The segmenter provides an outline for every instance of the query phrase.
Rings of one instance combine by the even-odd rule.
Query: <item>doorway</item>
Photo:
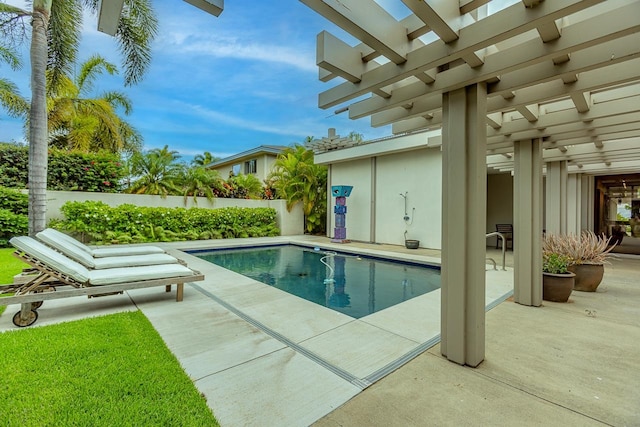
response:
[[[595,182],[596,191],[595,204],[595,212],[596,216],[595,229],[597,234],[604,234],[612,237],[612,242],[618,243],[613,252],[619,253],[640,254],[640,174],[626,174],[622,175],[612,175],[596,177]]]

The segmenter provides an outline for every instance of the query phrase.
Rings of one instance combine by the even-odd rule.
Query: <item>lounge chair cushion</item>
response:
[[[66,234],[57,230],[51,228],[47,228],[37,234],[38,239],[53,246],[52,242],[64,242],[69,245],[73,245],[88,253],[95,258],[151,254],[155,253],[160,254],[166,251],[156,246],[128,246],[124,247],[116,246],[94,249],[86,245]]]
[[[167,264],[165,265],[143,266],[117,268],[98,270],[93,270],[89,272],[89,284],[97,286],[157,279],[164,279],[185,276],[190,276],[194,274],[192,270],[180,264]]]
[[[24,252],[59,272],[79,282],[95,286],[142,281],[146,280],[193,276],[194,272],[187,267],[176,263],[161,265],[128,267],[94,270],[89,270],[82,265],[36,240],[27,236],[20,236],[11,238],[10,243],[19,250]]]
[[[34,239],[27,236],[19,236],[11,238],[10,242],[14,247],[26,253],[59,272],[71,277],[75,280],[81,283],[87,283],[89,279],[89,270],[79,263],[50,248]]]
[[[178,260],[172,256],[164,253],[124,256],[115,256],[100,258],[95,258],[78,246],[64,239],[54,239],[52,234],[44,231],[36,234],[37,237],[48,245],[90,269],[99,269],[125,267],[151,265],[178,263]]]

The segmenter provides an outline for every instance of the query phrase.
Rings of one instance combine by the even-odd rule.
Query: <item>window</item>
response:
[[[236,164],[232,166],[232,172],[235,177],[241,173],[241,164]]]
[[[245,164],[245,174],[253,174],[257,173],[257,159],[251,159],[253,160],[246,161]]]

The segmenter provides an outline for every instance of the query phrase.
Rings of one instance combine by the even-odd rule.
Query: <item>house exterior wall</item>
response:
[[[403,245],[405,237],[403,232],[408,231],[406,238],[420,240],[420,247],[441,249],[441,202],[442,177],[441,165],[442,157],[439,148],[417,148],[413,150],[355,159],[332,164],[329,185],[352,185],[354,188],[347,202],[348,209],[346,218],[347,238],[354,240]],[[336,217],[332,214],[335,199],[331,199],[329,208],[331,213],[327,229],[328,235],[332,236]],[[407,193],[407,209],[410,220],[404,221],[404,198],[399,195]]]
[[[348,185],[354,187],[350,195],[347,199],[347,213],[345,219],[347,234],[347,239],[371,242],[372,240],[370,235],[371,225],[371,196],[372,174],[371,159],[361,159],[348,162],[335,164],[331,166],[330,182],[328,184],[329,191],[333,185]],[[330,237],[333,237],[335,224],[334,205],[335,207],[335,198],[331,197],[328,207],[330,222],[327,227],[327,232]]]
[[[216,166],[211,169],[219,171],[220,177],[227,180],[233,170],[234,165],[240,165],[240,173],[245,175],[245,162],[252,160],[256,160],[256,173],[252,173],[262,182],[267,178],[275,161],[277,156],[270,154],[259,154],[238,158],[231,162]]]
[[[405,238],[404,232],[407,231],[407,238],[419,240],[421,247],[441,249],[441,244],[442,156],[439,148],[423,148],[410,152],[403,152],[386,156],[382,156],[377,159],[377,189],[378,195],[376,203],[376,238],[377,242],[403,245]],[[407,194],[407,215],[411,218],[405,222],[405,201],[401,194]]]
[[[514,224],[513,207],[513,177],[509,174],[491,174],[487,176],[487,205],[486,228],[487,234],[496,231],[496,224]],[[487,239],[487,246],[495,246],[497,237],[491,237]]]

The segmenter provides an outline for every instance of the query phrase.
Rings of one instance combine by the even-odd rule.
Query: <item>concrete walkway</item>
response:
[[[480,425],[503,426],[582,426],[595,425],[640,426],[640,259],[620,258],[607,265],[603,282],[595,293],[573,292],[568,303],[545,302],[541,308],[525,307],[507,300],[488,313],[486,319],[486,359],[477,369],[462,367],[443,359],[437,345],[364,391],[344,405],[318,421],[316,426],[441,426]]]
[[[124,310],[142,309],[208,402],[222,426],[304,426],[316,423],[323,426],[398,425],[587,425],[600,422],[616,425],[640,425],[640,366],[640,286],[636,285],[640,260],[617,260],[606,269],[605,280],[595,294],[574,292],[569,304],[546,303],[542,308],[523,307],[507,300],[487,314],[487,358],[478,369],[460,367],[443,359],[436,344],[439,332],[439,290],[357,320],[303,300],[179,251],[185,249],[185,241],[164,246],[207,276],[205,281],[186,286],[184,302],[177,303],[159,288],[131,291],[124,295],[96,299],[72,298],[48,302],[41,309],[37,326]],[[408,250],[403,247],[354,243],[340,247],[361,253],[438,263],[439,251]],[[232,241],[188,242],[190,249],[209,248],[222,245],[250,246],[273,242],[295,242],[332,248],[328,240],[306,236],[297,238],[243,239]],[[500,300],[512,287],[512,271],[487,271],[487,305]],[[0,330],[13,329],[10,318],[17,307],[10,307],[0,319]],[[500,263],[499,253],[490,255]]]

